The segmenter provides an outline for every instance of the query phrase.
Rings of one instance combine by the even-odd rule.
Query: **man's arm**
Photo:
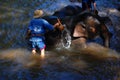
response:
[[[25,39],[29,39],[31,35],[31,31],[28,29],[26,33]]]
[[[94,9],[95,10],[97,10],[96,6],[96,2],[93,3]]]
[[[94,11],[95,14],[98,15],[97,6],[96,8],[97,5],[95,1],[96,0],[93,0],[92,3],[93,3]]]

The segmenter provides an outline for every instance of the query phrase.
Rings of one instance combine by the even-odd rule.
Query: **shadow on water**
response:
[[[29,0],[30,1],[15,0],[11,1],[7,0],[1,0],[0,3],[0,11],[1,9],[0,16],[0,45],[0,80],[120,80],[120,54],[117,52],[113,50],[106,48],[94,43],[87,43],[88,47],[84,49],[78,46],[72,47],[73,48],[54,50],[50,51],[46,51],[45,59],[41,59],[39,55],[33,56],[29,50],[27,48],[27,44],[24,38],[26,28],[32,16],[32,12],[37,8],[43,8],[46,12],[49,8],[50,12],[54,10],[49,7],[54,7],[50,5],[55,5],[55,4],[57,0],[37,0],[33,1]],[[115,49],[119,51],[120,48],[118,43],[120,39],[119,38],[119,26],[115,24],[117,20],[116,18],[115,20],[116,15],[113,15],[113,12],[109,12],[111,17],[113,20],[114,26],[117,26],[116,31],[113,37],[112,44]],[[61,3],[59,7],[63,6],[64,5],[65,6],[68,2],[63,1],[64,2],[65,3]],[[55,9],[56,8],[58,6],[54,6]],[[59,1],[62,2],[61,0]]]

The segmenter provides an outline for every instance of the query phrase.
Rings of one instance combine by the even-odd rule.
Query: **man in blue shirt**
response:
[[[97,11],[96,7],[96,3],[95,0],[82,0],[82,8],[83,12],[85,10],[90,10],[88,11],[92,10],[92,5],[93,3],[94,11],[96,13],[95,11]]]
[[[45,46],[44,39],[45,41],[44,35],[46,31],[46,29],[53,30],[54,30],[54,28],[59,26],[59,23],[56,23],[54,26],[50,24],[44,19],[40,18],[43,14],[43,11],[41,10],[35,10],[33,19],[31,20],[29,26],[28,27],[27,34],[26,38],[30,36],[29,41],[31,41],[32,45],[32,53],[35,54],[36,54],[36,46],[40,49],[41,53],[41,55],[43,58],[45,54],[45,50],[46,44]]]

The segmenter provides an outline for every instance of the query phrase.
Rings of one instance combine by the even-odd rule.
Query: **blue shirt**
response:
[[[82,0],[82,9],[85,10],[87,9],[86,4],[87,4],[89,8],[92,8],[91,3],[94,3],[96,1],[94,0]]]
[[[46,29],[53,30],[54,29],[53,25],[49,24],[45,19],[41,19],[40,17],[40,19],[36,18],[36,19],[31,20],[30,25],[28,27],[29,30],[31,30],[31,34],[45,34],[46,30]]]
[[[82,2],[88,3],[93,2],[94,4],[95,0],[82,0]]]

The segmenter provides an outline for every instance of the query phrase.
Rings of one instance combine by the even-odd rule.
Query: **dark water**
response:
[[[51,14],[55,11],[69,4],[72,4],[67,0],[62,1],[56,0],[37,0],[31,1],[33,0],[26,1],[28,0],[22,1],[24,0],[11,0],[13,1],[7,0],[1,0],[0,3],[0,80],[120,80],[120,44],[119,46],[120,38],[120,34],[119,36],[120,30],[120,22],[119,24],[120,18],[120,12],[116,9],[119,5],[118,0],[115,1],[109,0],[112,1],[108,6],[109,1],[100,0],[97,0],[100,12],[99,14],[103,16],[109,16],[113,23],[113,25],[107,24],[109,29],[113,34],[113,36],[111,40],[111,45],[110,49],[105,48],[100,45],[93,43],[88,43],[88,47],[84,49],[82,49],[78,46],[72,47],[70,49],[66,49],[58,48],[48,51],[46,51],[45,59],[41,59],[39,55],[33,56],[28,48],[28,46],[25,39],[24,38],[26,29],[28,25],[29,21],[32,17],[33,14],[32,14],[34,10],[39,8],[44,10],[46,15],[47,14]]]

